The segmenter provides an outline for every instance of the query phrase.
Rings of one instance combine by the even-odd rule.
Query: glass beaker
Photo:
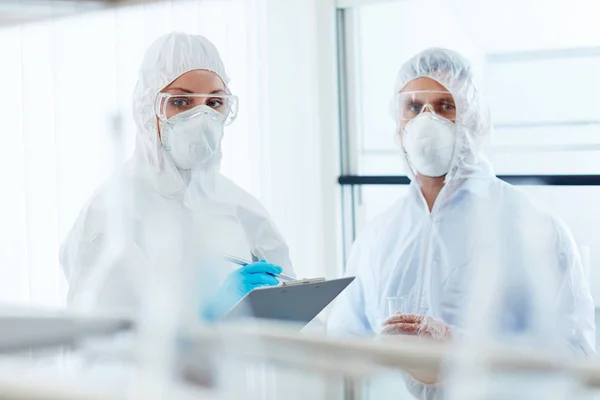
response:
[[[393,316],[399,313],[406,314],[408,310],[408,297],[404,296],[387,296],[388,308],[388,318]]]

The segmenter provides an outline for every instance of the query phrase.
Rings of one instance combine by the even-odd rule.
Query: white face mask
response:
[[[425,112],[410,120],[403,129],[402,138],[403,146],[410,164],[417,171],[424,176],[435,177],[439,177],[448,174],[454,154],[456,129],[454,124],[450,121],[435,115],[429,112]]]
[[[172,117],[166,122],[161,122],[161,140],[164,148],[171,156],[175,164],[181,169],[189,169],[206,163],[219,153],[223,132],[224,116],[217,111],[207,106],[203,105],[178,114]],[[189,116],[197,113],[200,108],[204,111],[190,119]]]

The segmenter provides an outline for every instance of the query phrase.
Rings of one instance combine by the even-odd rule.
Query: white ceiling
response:
[[[155,1],[157,0],[0,0],[0,26],[11,25],[38,20],[63,16],[78,13],[97,10],[113,6]]]

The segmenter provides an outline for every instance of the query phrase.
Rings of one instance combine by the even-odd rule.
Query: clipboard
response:
[[[288,282],[279,286],[259,288],[252,290],[233,307],[223,318],[228,321],[238,318],[246,318],[250,317],[298,323],[307,324],[313,319],[326,307],[356,278],[354,276],[331,280],[317,279]]]

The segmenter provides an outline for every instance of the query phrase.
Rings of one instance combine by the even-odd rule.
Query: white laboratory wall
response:
[[[600,174],[600,35],[594,30],[593,14],[599,10],[600,3],[593,0],[534,0],[525,2],[514,0],[499,1],[455,0],[439,1],[395,0],[352,8],[357,20],[355,47],[359,49],[358,55],[352,62],[358,66],[354,80],[359,92],[356,108],[360,127],[354,143],[358,151],[356,173],[363,175],[405,175],[404,167],[395,137],[395,126],[388,107],[397,70],[412,54],[429,47],[446,47],[460,52],[472,61],[478,74],[480,87],[491,107],[495,131],[487,152],[498,174],[512,175],[527,174]],[[595,206],[600,200],[600,187],[549,187],[527,186],[520,188],[562,218],[572,230],[578,245],[588,247],[592,291],[596,301],[600,300],[600,213]],[[383,186],[363,186],[358,189],[357,227],[361,227],[390,205],[406,191],[405,187]]]
[[[340,221],[337,206],[339,192],[335,182],[339,174],[338,149],[335,32],[335,9],[331,0],[255,0],[256,10],[262,10],[259,29],[263,61],[261,78],[264,100],[259,106],[264,129],[268,132],[269,140],[262,143],[259,154],[263,159],[266,185],[262,187],[265,203],[290,244],[294,264],[298,274],[306,277],[317,276],[335,276],[341,270],[339,244]]]

